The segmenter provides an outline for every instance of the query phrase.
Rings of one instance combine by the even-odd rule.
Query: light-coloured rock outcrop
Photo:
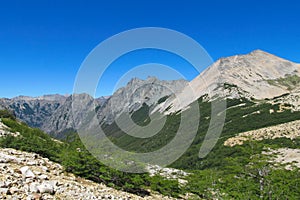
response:
[[[275,166],[279,164],[279,165],[281,164],[285,165],[285,169],[290,170],[294,167],[300,168],[300,149],[282,148],[278,148],[280,149],[268,149],[267,151],[263,151],[262,154],[270,156],[269,160],[270,162],[275,164]]]
[[[158,175],[167,179],[177,180],[179,185],[182,186],[186,185],[188,182],[186,179],[186,177],[191,173],[188,173],[182,170],[172,168],[168,168],[164,167],[164,168],[157,165],[148,165],[147,168],[146,168],[150,175],[151,176],[153,176]]]
[[[286,138],[293,139],[297,137],[300,137],[300,120],[295,120],[297,121],[294,121],[277,125],[263,128],[255,130],[239,133],[237,136],[227,139],[224,143],[225,146],[229,146],[231,147],[237,145],[242,145],[245,141],[254,140],[260,141],[261,140],[267,139]]]
[[[268,100],[267,103],[276,104],[280,104],[281,106],[280,110],[289,109],[293,111],[300,111],[300,88],[296,88],[296,89],[290,92],[291,93],[286,93],[286,95],[283,95],[279,97],[272,99]]]

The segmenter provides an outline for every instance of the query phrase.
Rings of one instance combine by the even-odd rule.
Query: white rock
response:
[[[16,158],[17,157],[8,155],[1,153],[0,154],[0,163],[5,163],[12,162],[16,160]]]
[[[19,189],[15,187],[11,187],[9,190],[11,194],[17,193],[19,190]]]
[[[44,172],[49,172],[48,168],[45,166],[43,166],[41,167]]]
[[[0,188],[0,194],[5,195],[8,193],[8,188]]]
[[[54,188],[59,185],[58,181],[54,180],[48,181],[48,183]]]
[[[179,185],[183,186],[187,184],[189,182],[186,180],[182,179],[178,179],[178,181]]]
[[[43,174],[39,171],[34,171],[33,173],[36,175],[41,175]]]
[[[25,167],[20,168],[21,174],[22,172],[23,177],[28,178],[35,178],[35,176],[33,172],[32,172],[28,166],[23,166]]]
[[[31,165],[29,166],[35,165],[38,163],[34,161],[30,161],[26,163],[28,164],[26,165]]]
[[[33,183],[31,183],[29,187],[29,191],[32,193],[37,193],[39,191],[38,186],[39,184],[35,182]]]
[[[22,190],[26,192],[31,191],[28,189],[30,189],[28,184],[25,184],[22,189]],[[20,185],[23,183],[19,184]]]
[[[53,185],[48,182],[43,182],[41,185],[37,186],[38,189],[40,193],[43,193],[41,194],[46,193],[52,194],[54,193],[54,189]]]
[[[43,180],[48,180],[48,176],[46,175],[41,175],[37,177],[40,179]]]
[[[4,181],[0,181],[0,188],[5,188],[6,186],[5,182]]]
[[[5,183],[6,187],[10,187],[12,185],[12,181],[10,180],[6,180]]]

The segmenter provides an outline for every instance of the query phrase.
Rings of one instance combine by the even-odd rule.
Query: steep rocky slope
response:
[[[70,129],[75,129],[74,123],[81,123],[80,116],[76,116],[73,122],[72,113],[72,95],[60,95],[56,94],[54,95],[46,95],[38,97],[19,96],[11,99],[5,98],[0,98],[0,110],[7,109],[11,110],[15,114],[17,118],[26,123],[32,127],[40,128],[45,131],[49,133],[55,132],[56,133],[64,131]],[[96,106],[102,106],[106,101],[108,97],[101,97],[93,100]],[[83,98],[85,95],[82,95]]]
[[[148,77],[145,81],[137,78],[132,79],[126,86],[119,89],[110,97],[103,107],[100,108],[98,112],[98,117],[100,121],[104,121],[106,123],[111,123],[123,112],[130,113],[137,110],[142,107],[143,104],[150,106],[157,104],[158,100],[162,98],[170,95],[175,94],[182,90],[188,83],[188,82],[184,80],[164,81],[159,80],[154,77]]]
[[[97,113],[99,121],[100,122],[109,124],[113,122],[115,118],[119,116],[123,112],[130,113],[137,110],[142,107],[143,103],[149,106],[156,104],[159,99],[177,92],[181,90],[186,86],[187,82],[183,80],[169,81],[161,81],[153,77],[149,77],[148,79],[144,80],[136,78],[132,79],[125,87],[119,88],[111,97],[103,97],[95,99],[88,95],[82,94],[76,96],[76,99],[82,102],[82,105],[86,105],[86,108],[81,107],[79,112],[85,112],[90,106],[94,107]],[[75,113],[72,109],[74,99],[71,95],[52,115],[41,128],[48,133],[60,133],[66,130],[75,129],[80,126],[83,121],[82,117],[83,117],[82,113]]]
[[[182,103],[181,104],[174,98],[167,101],[156,109],[164,110],[171,105],[172,107],[169,112],[180,110],[187,106],[201,96],[208,94],[208,99],[225,96],[231,98],[238,98],[243,97],[259,99],[272,98],[289,93],[290,93],[297,88],[290,88],[287,84],[277,84],[279,79],[283,82],[300,76],[300,65],[283,59],[266,52],[260,50],[256,50],[246,55],[238,55],[220,59],[204,71],[197,77],[189,83],[189,84],[178,96]]]
[[[78,114],[74,114],[72,110],[73,96],[73,94],[66,99],[64,103],[59,106],[52,115],[48,118],[46,122],[42,124],[41,129],[48,133],[55,134],[63,132],[67,130],[74,130],[82,123],[83,119],[82,120],[82,115]],[[107,100],[107,98],[103,97],[98,98],[94,100],[91,96],[84,94],[79,94],[81,95],[77,97],[80,98],[86,103],[83,105],[89,104],[89,105],[93,104],[93,105],[97,110],[100,106],[101,108]],[[82,112],[86,111],[86,109],[82,108],[84,109],[81,109]]]

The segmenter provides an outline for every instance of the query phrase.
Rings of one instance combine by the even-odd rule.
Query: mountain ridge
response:
[[[165,81],[159,80],[155,77],[149,77],[144,80],[137,78],[133,78],[123,87],[116,90],[113,95],[106,97],[101,97],[94,99],[96,110],[98,116],[99,122],[111,124],[123,112],[131,113],[138,110],[145,104],[150,107],[150,114],[158,111],[167,113],[166,114],[186,109],[192,103],[202,96],[207,95],[207,100],[222,97],[228,98],[269,99],[287,94],[289,94],[281,98],[282,103],[286,102],[295,105],[296,110],[300,108],[300,100],[296,98],[300,90],[297,85],[291,90],[285,83],[285,79],[297,79],[300,74],[300,64],[289,61],[264,51],[260,50],[255,50],[247,54],[236,55],[219,59],[190,82],[183,80]],[[0,107],[10,109],[15,112],[17,117],[32,126],[40,128],[49,133],[53,132],[57,133],[76,128],[72,120],[72,95],[63,95],[56,94],[52,95],[45,95],[38,97],[19,96],[11,99],[5,98],[0,99]],[[80,124],[80,120],[77,116],[75,122]],[[179,97],[181,103],[179,104],[175,97]],[[161,98],[165,98],[163,102],[157,103]]]

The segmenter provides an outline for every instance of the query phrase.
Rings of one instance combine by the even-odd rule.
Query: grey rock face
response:
[[[79,114],[74,118],[75,122],[73,124],[72,109],[72,96],[54,95],[43,95],[45,96],[37,97],[19,96],[11,99],[5,98],[0,99],[0,109],[7,109],[12,110],[15,114],[17,118],[26,123],[30,126],[40,128],[45,131],[49,133],[53,132],[58,133],[70,129],[75,129],[74,124],[82,122]],[[92,101],[99,107],[103,105],[107,99],[107,97],[100,97]]]
[[[41,128],[48,133],[60,133],[66,130],[78,129],[83,122],[86,116],[86,112],[90,109],[94,110],[97,114],[100,123],[112,123],[116,117],[117,117],[123,112],[129,113],[138,109],[145,103],[150,106],[156,104],[159,99],[165,96],[168,96],[181,90],[186,86],[187,82],[183,80],[169,81],[161,81],[153,77],[150,77],[144,81],[137,78],[132,79],[126,86],[119,89],[110,97],[103,97],[95,99],[88,95],[82,94],[76,96],[76,104],[77,108],[72,110],[72,105],[74,100],[73,96],[68,97],[64,103],[58,108]]]
[[[37,97],[20,96],[11,99],[5,98],[0,99],[0,109],[7,109],[12,110],[15,114],[17,118],[26,123],[30,126],[40,128],[45,131],[49,133],[54,132],[56,133],[64,131],[68,129],[73,129],[77,128],[74,125],[71,110],[72,112],[72,96],[54,95],[43,95],[45,96]],[[94,100],[95,104],[99,106],[103,105],[107,98],[101,97]],[[76,123],[80,123],[80,116],[76,116],[75,121]]]
[[[75,130],[81,124],[83,120],[84,114],[91,106],[95,109],[99,106],[100,108],[104,102],[104,99],[94,99],[90,96],[86,94],[79,94],[81,95],[77,95],[76,100],[79,100],[83,102],[81,104],[80,102],[76,105],[81,106],[82,106],[79,110],[83,113],[77,112],[79,113],[75,113],[73,109],[72,111],[73,95],[69,96],[63,104],[48,118],[47,123],[43,124],[41,128],[45,131],[49,133],[60,133],[67,130]]]
[[[29,125],[33,127],[36,127],[40,128],[45,123],[46,119],[52,115],[61,104],[65,101],[67,97],[66,96],[58,95],[44,95],[46,96],[38,97],[29,97],[21,96],[10,99],[5,98],[1,99],[0,98],[0,103],[1,107],[2,107],[12,110],[15,114],[17,118],[25,122]]]
[[[172,95],[177,93],[183,89],[188,83],[188,82],[184,80],[164,81],[159,80],[154,77],[149,77],[145,80],[141,80],[137,78],[132,79],[126,86],[117,90],[100,109],[98,113],[98,117],[100,121],[107,123],[112,123],[116,117],[117,117],[123,112],[130,113],[139,109],[144,103],[150,106],[157,104],[157,101],[163,97]]]

